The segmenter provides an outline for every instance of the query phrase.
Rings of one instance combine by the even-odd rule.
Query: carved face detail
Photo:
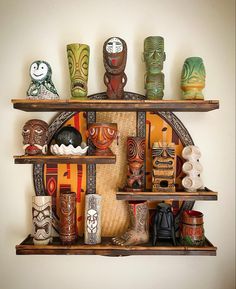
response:
[[[50,65],[47,62],[43,61],[36,61],[32,63],[30,67],[30,75],[33,81],[40,82],[41,82],[52,77],[51,76],[52,73]]]
[[[36,242],[39,242],[48,241],[51,236],[52,225],[51,212],[51,197],[47,196],[35,196],[37,197],[33,197],[32,209],[33,225],[33,237]]]
[[[165,60],[166,56],[164,50],[164,41],[163,37],[157,36],[149,36],[151,37],[147,37],[144,41],[144,59],[146,63],[146,67],[147,71],[154,74],[156,73],[160,73],[163,68],[163,63]]]
[[[128,137],[127,142],[127,156],[128,162],[136,162],[143,163],[144,159],[145,151],[145,138],[139,137]]]
[[[67,52],[69,68],[71,81],[71,91],[72,97],[83,97],[87,96],[87,83],[88,79],[89,57],[89,46],[84,44],[71,44],[67,45]]]
[[[89,209],[87,212],[87,220],[86,225],[87,223],[87,229],[88,233],[96,233],[98,228],[97,229],[98,223],[98,213],[97,211],[93,209]]]
[[[206,75],[204,66],[203,61],[200,57],[191,57],[186,59],[183,68],[181,78],[181,84],[184,85],[197,86],[198,83],[201,87],[205,84],[205,75]]]
[[[116,37],[112,37],[107,40],[104,44],[103,51],[103,57],[105,68],[109,73],[114,74],[120,74],[125,68],[127,56],[127,47],[125,42],[123,39]]]
[[[172,168],[174,166],[175,152],[175,148],[170,146],[166,147],[164,146],[160,146],[158,147],[153,147],[152,152],[153,161],[153,165],[154,169]]]
[[[88,130],[88,135],[91,140],[96,147],[101,150],[105,150],[110,146],[112,142],[117,136],[117,124],[115,123],[106,123],[108,124],[102,123],[92,123],[94,124],[90,124]]]
[[[47,150],[48,130],[48,124],[45,122],[41,120],[37,119],[33,119],[28,121],[27,121],[24,126],[22,131],[23,141],[24,146],[23,147],[25,151],[25,154],[32,155],[42,154],[40,153],[46,154]]]

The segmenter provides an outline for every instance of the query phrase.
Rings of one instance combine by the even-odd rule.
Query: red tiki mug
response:
[[[112,143],[115,138],[117,138],[117,124],[115,123],[90,123],[92,124],[88,124],[88,129],[87,133],[88,137],[96,148],[95,151],[95,155],[111,155],[112,153],[109,147]]]
[[[203,245],[205,240],[203,224],[203,215],[201,212],[193,210],[185,210],[183,213],[182,219],[181,230],[181,242],[183,245],[194,246],[201,246]]]
[[[143,191],[144,189],[144,170],[145,148],[145,138],[143,137],[128,137],[127,140],[127,156],[128,166],[127,179],[127,183],[125,189],[127,191]]]

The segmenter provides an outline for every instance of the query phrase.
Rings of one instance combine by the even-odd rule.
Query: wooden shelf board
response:
[[[109,155],[103,156],[87,156],[89,155],[83,156],[79,156],[71,155],[65,156],[45,155],[30,156],[26,155],[18,156],[14,156],[14,160],[15,164],[25,164],[46,163],[68,163],[73,164],[71,163],[84,164],[115,164],[116,160],[116,156],[113,154]]]
[[[61,245],[60,241],[58,237],[54,237],[52,244],[46,245],[33,245],[32,237],[28,236],[20,245],[16,245],[16,254],[19,255],[91,255],[114,256],[144,255],[196,255],[215,256],[217,248],[215,247],[206,239],[204,246],[199,247],[183,246],[177,243],[177,246],[173,246],[170,241],[163,241],[157,246],[153,246],[149,244],[133,246],[116,246],[111,244],[111,240],[108,238],[104,238],[101,244],[95,245],[84,245],[81,240],[74,245],[67,246]]]
[[[161,200],[159,201],[166,200],[178,200],[182,201],[186,200],[186,201],[207,200],[217,200],[218,194],[217,192],[210,191],[209,189],[205,188],[206,189],[202,191],[190,192],[183,191],[181,192],[154,192],[150,191],[138,192],[127,192],[120,190],[116,193],[116,199],[119,200],[151,200],[156,201]]]
[[[90,99],[82,100],[74,100],[70,99],[62,100],[40,100],[18,99],[12,99],[13,107],[20,110],[27,111],[193,111],[204,112],[214,110],[219,108],[219,100],[88,100]]]

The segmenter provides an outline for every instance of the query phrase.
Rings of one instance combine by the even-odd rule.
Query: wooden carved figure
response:
[[[101,196],[96,194],[87,194],[85,197],[85,238],[84,240],[85,244],[96,244],[101,243]]]
[[[107,87],[107,95],[109,99],[124,99],[124,87],[127,81],[127,77],[124,72],[126,64],[127,54],[127,46],[124,40],[120,38],[116,37],[112,37],[107,40],[104,44],[103,49],[103,59],[106,72],[105,71],[104,78],[104,82]]]
[[[33,62],[30,67],[30,71],[31,83],[27,92],[27,98],[32,99],[59,99],[59,96],[51,78],[52,76],[52,70],[50,64],[45,61],[38,60],[38,61]]]
[[[201,158],[201,153],[198,147],[197,146],[189,145],[191,146],[187,146],[183,149],[182,154],[183,158],[187,160],[183,165],[182,170],[187,175],[183,178],[182,183],[183,187],[188,191],[195,191],[203,186],[203,183],[200,174],[202,171],[202,166],[199,161],[200,156]]]
[[[32,199],[32,212],[33,234],[33,243],[36,245],[46,245],[50,242],[51,238],[52,230],[52,197],[50,196],[33,196]]]
[[[144,178],[145,172],[144,172],[145,150],[145,138],[143,137],[128,137],[127,140],[127,156],[128,166],[127,179],[127,183],[125,189],[127,191],[143,191],[144,189]]]
[[[205,86],[205,75],[206,77],[205,69],[202,58],[198,57],[190,57],[185,60],[184,65],[182,70],[181,81],[181,88],[183,91],[183,98],[187,100],[195,100],[193,99],[203,100],[204,98],[203,93],[202,95],[202,90]]]
[[[90,49],[89,46],[85,44],[74,43],[72,44],[68,44],[67,47],[67,53],[69,68],[71,84],[71,92],[72,98],[79,99],[87,98],[88,90],[87,84],[88,80],[89,60]]]
[[[88,129],[87,134],[89,138],[93,144],[96,148],[95,153],[95,155],[111,155],[112,153],[109,147],[115,138],[117,138],[117,124],[115,123],[90,123],[92,124],[88,124]]]
[[[46,154],[47,152],[48,131],[48,124],[45,122],[41,120],[37,119],[32,119],[28,121],[27,121],[24,126],[22,131],[23,141],[23,148],[25,152],[26,155],[33,155]]]
[[[145,83],[146,95],[147,99],[162,99],[164,94],[164,75],[161,71],[163,70],[163,64],[166,58],[166,55],[164,51],[164,38],[160,36],[149,36],[144,41],[144,58],[146,65]]]
[[[166,128],[162,128],[163,136],[163,142],[157,142],[153,143],[152,152],[152,162],[153,166],[152,175],[152,191],[157,192],[157,191],[170,192],[175,192],[175,167],[176,165],[175,144],[173,143],[166,144],[165,137]]]
[[[60,230],[59,234],[62,244],[69,245],[75,243],[76,239],[77,239],[76,230],[76,193],[69,191],[71,190],[65,189],[61,189],[60,192]]]

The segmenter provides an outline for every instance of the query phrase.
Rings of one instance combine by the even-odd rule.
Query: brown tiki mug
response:
[[[125,189],[127,191],[143,191],[144,189],[144,171],[145,149],[145,138],[143,137],[128,137],[127,140],[127,156],[128,166],[127,179],[127,183]]]
[[[116,37],[111,37],[104,43],[103,50],[103,58],[104,64],[106,71],[104,75],[104,82],[107,87],[107,95],[109,99],[124,99],[124,87],[127,81],[127,77],[124,72],[126,64],[127,54],[127,46],[124,40],[120,38]]]
[[[88,132],[87,134],[89,138],[93,144],[96,148],[95,153],[95,155],[108,155],[112,154],[112,153],[109,147],[115,138],[117,138],[117,124],[115,123],[90,123],[92,124],[88,124]]]
[[[70,191],[65,189],[63,191],[63,188],[60,192],[60,237],[62,244],[68,245],[73,244],[76,240],[77,236],[76,235],[76,193]]]

